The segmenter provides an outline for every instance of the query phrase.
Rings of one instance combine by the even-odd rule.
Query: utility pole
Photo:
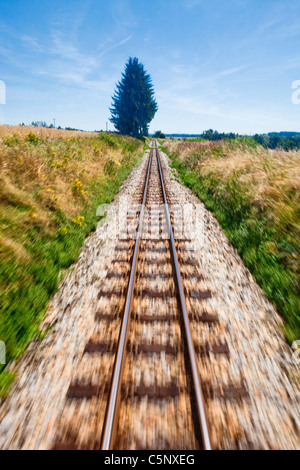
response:
[[[106,134],[108,131],[108,122],[106,122]]]
[[[56,119],[55,118],[53,119],[54,123],[54,128],[56,128]]]

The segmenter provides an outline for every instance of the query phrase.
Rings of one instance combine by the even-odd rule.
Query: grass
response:
[[[50,299],[56,291],[61,273],[77,260],[81,248],[87,235],[96,228],[99,218],[95,215],[98,205],[111,202],[122,184],[142,156],[145,146],[140,140],[122,136],[42,129],[31,129],[19,127],[0,126],[0,163],[1,167],[0,182],[0,339],[6,343],[7,362],[11,362],[22,354],[30,341],[39,334],[39,327]],[[0,396],[6,396],[14,376],[0,365]]]
[[[299,201],[300,177],[300,151],[291,152],[267,150],[246,138],[239,138],[231,141],[211,142],[164,142],[164,149],[171,159],[173,167],[177,169],[184,183],[195,192],[211,212],[216,216],[232,244],[236,248],[246,264],[270,300],[275,304],[285,320],[285,335],[290,343],[300,338],[299,269],[299,243],[300,227],[299,223],[300,207]]]

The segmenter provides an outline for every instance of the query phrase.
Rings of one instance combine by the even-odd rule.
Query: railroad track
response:
[[[73,273],[67,277],[53,302],[47,324],[52,326],[48,336],[20,362],[20,374],[9,397],[2,405],[0,420],[0,449],[121,450],[192,450],[213,448],[217,450],[298,449],[297,393],[286,372],[293,366],[289,350],[278,333],[279,319],[265,299],[213,218],[171,175],[167,160],[153,141],[151,150],[134,171],[109,209],[105,223],[88,239]],[[180,209],[176,215],[173,207],[190,203],[201,224],[194,237],[189,234],[189,228],[194,227],[192,216],[188,221],[184,237],[177,229],[181,224]],[[115,234],[113,213],[119,209],[122,216],[119,236]],[[159,208],[167,200],[169,211]],[[144,202],[143,211],[133,206]],[[176,239],[168,237],[171,227]],[[205,417],[201,388],[207,412]],[[148,224],[152,207],[150,229]]]
[[[184,238],[175,240],[173,234],[174,224],[180,223],[169,210],[168,205],[171,189],[165,189],[163,171],[155,139],[152,144],[145,176],[136,195],[137,202],[142,204],[139,213],[134,208],[128,212],[129,231],[125,230],[115,250],[116,256],[112,263],[112,268],[107,276],[109,285],[103,287],[99,293],[101,307],[95,319],[99,324],[98,335],[93,335],[87,344],[84,353],[88,361],[94,361],[94,372],[89,380],[82,374],[70,384],[67,397],[70,403],[69,424],[64,416],[59,424],[62,431],[55,444],[54,449],[100,448],[104,450],[122,449],[181,450],[211,449],[211,445],[190,322],[190,318],[212,324],[217,320],[209,315],[201,318],[195,310],[188,314],[185,296],[191,297],[191,302],[211,296],[198,286],[202,279],[197,262],[189,245],[191,241]],[[86,416],[80,418],[81,413],[87,413],[94,424],[87,436],[78,441],[80,430],[80,421],[86,421]],[[208,353],[196,344],[196,352],[201,355]],[[182,273],[186,282],[184,287],[181,279]],[[96,363],[103,374],[96,372]],[[76,426],[74,426],[74,415],[78,417]],[[97,407],[103,411],[95,413]],[[96,373],[97,383],[93,382]],[[92,408],[87,404],[93,402]],[[98,433],[95,439],[96,428]]]
[[[126,418],[121,421],[120,415],[127,416],[129,407],[136,411],[139,407],[136,402],[136,396],[156,401],[156,407],[160,407],[160,401],[176,400],[174,407],[181,401],[185,402],[189,393],[193,398],[190,403],[191,411],[196,408],[198,420],[195,429],[201,428],[201,439],[194,430],[195,443],[210,451],[211,446],[205,413],[205,409],[197,367],[197,361],[192,336],[173,233],[157,145],[155,141],[150,154],[136,241],[121,331],[103,433],[102,450],[114,449],[116,444],[124,440]],[[140,354],[146,354],[149,367],[156,361],[165,361],[167,356],[171,356],[179,376],[184,371],[191,371],[191,378],[180,388],[176,382],[155,381],[150,385],[140,385],[135,382],[136,365]],[[147,238],[147,233],[143,234],[143,227],[145,220],[145,208],[165,204],[165,214],[159,213],[153,215],[160,218],[159,227],[164,227],[169,235],[169,240]],[[151,326],[161,324],[168,325],[173,322],[173,329],[177,327],[180,338],[184,344],[153,342],[156,332],[154,327],[151,335]],[[150,299],[163,299],[163,309],[159,311],[142,307],[144,295]],[[150,261],[155,265],[163,268],[153,274],[146,257],[156,252],[160,257]],[[140,333],[146,323],[148,324],[150,343],[140,343]],[[146,288],[144,280],[156,281],[155,287]],[[165,446],[171,448],[177,442],[165,441]],[[167,279],[167,290],[162,290]],[[123,378],[127,373],[127,381]],[[184,361],[185,348],[187,353]],[[165,235],[161,231],[159,235]]]

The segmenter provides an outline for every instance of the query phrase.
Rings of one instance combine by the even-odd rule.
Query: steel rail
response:
[[[117,430],[117,419],[120,402],[121,381],[125,360],[125,355],[133,295],[135,283],[137,265],[145,208],[151,166],[154,150],[156,154],[165,208],[168,230],[169,233],[177,284],[182,312],[184,320],[185,332],[188,348],[189,359],[190,361],[198,415],[201,431],[203,447],[206,450],[211,450],[210,440],[206,417],[205,408],[198,370],[196,357],[191,332],[179,267],[171,222],[164,185],[159,155],[157,149],[156,139],[151,149],[146,177],[143,199],[140,216],[137,236],[128,289],[125,306],[123,319],[120,333],[117,354],[115,362],[112,382],[102,435],[101,450],[112,450]]]
[[[127,342],[128,330],[129,330],[128,326],[130,318],[136,273],[137,262],[141,237],[141,232],[143,225],[146,198],[150,174],[150,170],[153,156],[153,147],[151,148],[146,178],[143,199],[141,209],[134,254],[131,271],[123,318],[119,339],[117,354],[114,366],[114,370],[112,383],[104,425],[102,437],[101,450],[112,450],[114,439],[116,434],[117,426],[117,420],[115,419],[118,413],[120,398],[122,371],[123,372],[125,357],[125,351]]]
[[[176,280],[179,293],[181,307],[184,321],[186,338],[187,342],[189,358],[191,367],[194,388],[198,415],[200,426],[204,450],[211,450],[211,445],[207,421],[203,396],[198,369],[197,362],[191,331],[190,323],[187,311],[184,293],[175,245],[169,210],[164,185],[159,153],[157,147],[155,147],[158,166],[164,202],[171,247],[176,275]]]

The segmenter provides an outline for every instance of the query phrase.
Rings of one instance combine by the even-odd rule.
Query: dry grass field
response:
[[[251,139],[240,138],[232,141],[208,142],[183,142],[165,141],[164,146],[184,181],[199,196],[218,219],[232,242],[268,296],[277,306],[286,320],[286,335],[290,342],[300,338],[299,272],[300,204],[300,151],[267,150],[258,145]]]
[[[32,338],[38,334],[38,327],[48,302],[57,288],[60,273],[75,261],[86,236],[97,226],[96,208],[100,204],[111,202],[122,183],[143,153],[143,142],[132,138],[111,134],[101,134],[37,128],[0,126],[0,332],[0,339],[6,343],[8,361],[18,357]],[[0,393],[5,394],[12,378],[8,372],[0,370]]]

